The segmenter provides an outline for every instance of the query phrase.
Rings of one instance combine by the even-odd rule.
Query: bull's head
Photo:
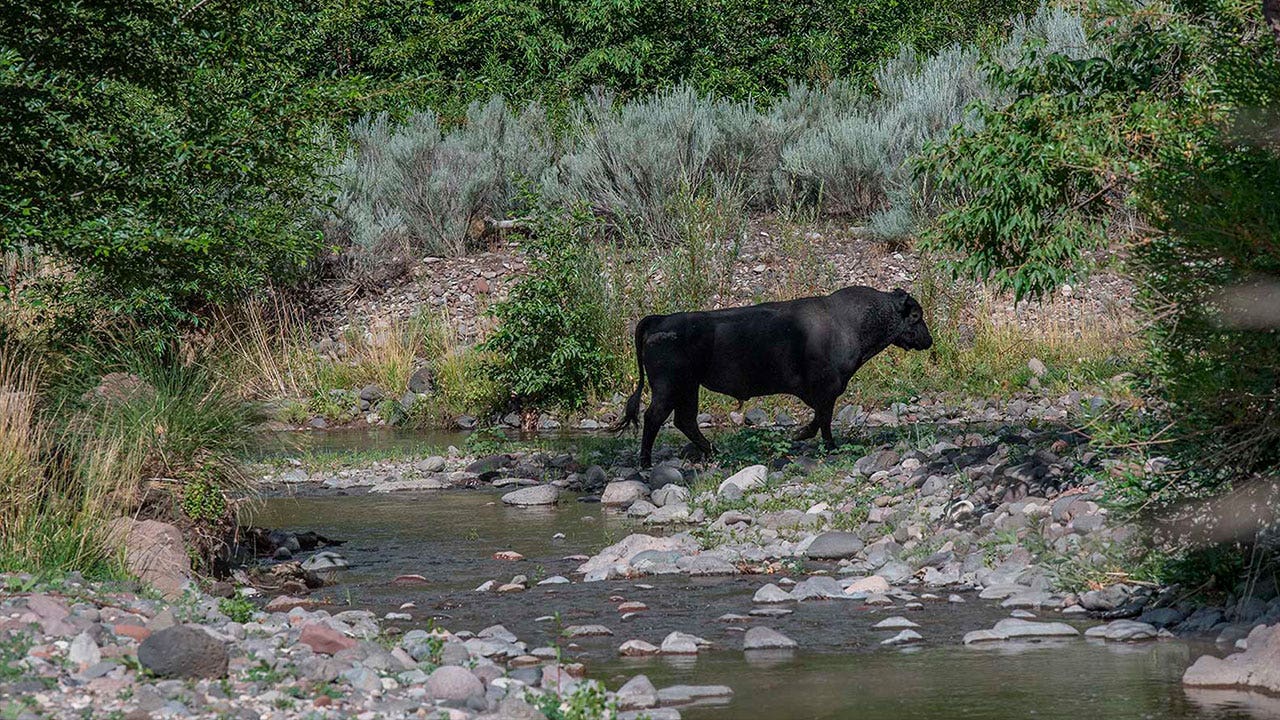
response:
[[[898,309],[900,318],[899,329],[892,342],[896,346],[909,350],[928,350],[933,344],[932,336],[925,322],[922,308],[918,301],[904,290],[900,289],[895,289],[892,294]]]

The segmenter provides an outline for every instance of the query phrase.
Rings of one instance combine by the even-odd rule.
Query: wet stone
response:
[[[783,649],[796,648],[798,643],[779,632],[765,626],[756,626],[748,629],[744,637],[743,644],[744,650]]]

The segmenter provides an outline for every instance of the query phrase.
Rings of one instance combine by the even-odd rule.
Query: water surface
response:
[[[596,504],[568,502],[551,509],[509,508],[490,491],[443,491],[432,493],[273,498],[265,501],[254,522],[267,527],[313,531],[349,541],[340,549],[353,566],[319,595],[341,607],[349,603],[383,613],[411,604],[412,621],[396,623],[407,629],[439,620],[446,628],[477,630],[500,622],[532,645],[559,645],[567,658],[585,661],[590,675],[616,688],[639,671],[660,687],[675,684],[724,684],[736,691],[729,704],[681,709],[689,720],[775,720],[957,718],[1060,718],[1074,720],[1189,718],[1280,718],[1280,700],[1249,693],[1183,690],[1179,681],[1183,670],[1200,653],[1214,650],[1177,641],[1124,645],[1075,641],[968,649],[958,644],[966,631],[990,626],[1008,613],[969,594],[963,604],[927,599],[923,610],[869,607],[857,602],[829,601],[788,605],[795,612],[781,618],[753,618],[749,624],[719,622],[723,613],[749,613],[753,591],[778,576],[699,578],[675,576],[536,587],[514,595],[472,592],[479,583],[524,574],[535,580],[558,574],[571,578],[579,561],[566,556],[591,553],[635,530],[635,523]],[[657,644],[671,630],[689,631],[713,642],[712,649],[696,658],[619,659],[615,650],[625,639],[638,638]],[[748,656],[741,651],[742,633],[752,623],[778,629],[801,643],[797,653]],[[894,633],[871,627],[889,614],[907,616],[919,624],[925,643],[909,650],[882,649],[879,642]],[[565,640],[561,629],[573,624],[604,624],[613,636]],[[645,602],[649,610],[624,622],[616,609],[621,600]],[[391,579],[408,572],[426,577],[426,586],[395,585]],[[527,558],[517,563],[492,559],[496,550],[515,550]]]

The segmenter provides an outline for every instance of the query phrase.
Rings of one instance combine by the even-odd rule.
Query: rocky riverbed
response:
[[[52,585],[8,575],[0,608],[0,717],[442,717],[465,718],[714,717],[951,717],[1024,717],[1030,704],[1040,717],[1280,717],[1274,668],[1280,665],[1280,599],[1257,594],[1206,607],[1181,588],[1155,586],[1126,574],[1141,549],[1141,533],[1107,510],[1114,479],[1162,472],[1162,463],[1100,452],[1061,420],[1090,398],[1074,397],[1024,407],[897,408],[886,418],[865,413],[848,446],[832,454],[801,443],[765,463],[725,453],[717,463],[683,461],[669,444],[653,471],[638,471],[630,444],[555,444],[476,457],[459,450],[324,469],[284,461],[262,470],[266,499],[245,549],[259,559],[224,582],[159,598],[137,588],[88,584],[73,577]]]

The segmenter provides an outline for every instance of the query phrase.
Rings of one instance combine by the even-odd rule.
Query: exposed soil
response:
[[[834,220],[799,228],[771,215],[752,219],[731,268],[730,294],[716,297],[713,307],[726,307],[829,291],[848,285],[868,285],[882,289],[918,287],[923,269],[921,256],[912,248],[895,248],[867,237],[860,227]],[[461,341],[470,343],[483,336],[492,323],[483,314],[491,303],[504,297],[526,268],[525,257],[512,237],[496,241],[488,250],[461,257],[423,257],[402,282],[377,293],[353,299],[339,284],[322,289],[325,323],[339,333],[352,324],[377,328],[427,309],[445,312]],[[1062,286],[1050,300],[1014,302],[1012,295],[994,293],[979,284],[950,284],[948,292],[967,295],[959,300],[977,312],[989,313],[998,323],[1015,323],[1023,327],[1050,325],[1075,332],[1095,324],[1129,317],[1132,310],[1134,284],[1129,279],[1107,268],[1103,267],[1075,285]]]

